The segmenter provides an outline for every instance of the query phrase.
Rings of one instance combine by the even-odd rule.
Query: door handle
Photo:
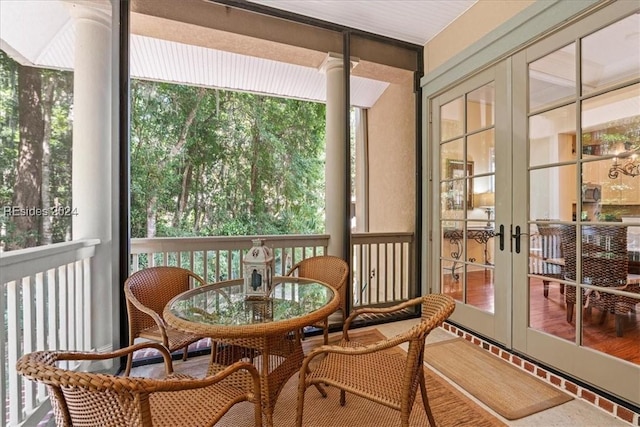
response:
[[[499,233],[495,233],[494,235],[495,237],[499,237],[499,248],[502,252],[504,249],[504,240],[505,234],[504,229],[504,225],[500,225],[499,228]]]
[[[515,230],[515,234],[512,234],[511,238],[515,239],[515,251],[516,253],[520,253],[521,248],[520,237],[523,236],[529,236],[529,233],[521,233],[521,227],[516,225]]]

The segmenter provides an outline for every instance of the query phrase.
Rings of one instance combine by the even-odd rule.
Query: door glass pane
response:
[[[441,256],[441,276],[443,293],[450,295],[458,301],[463,301],[463,288],[462,284],[465,283],[465,275],[464,262],[465,258],[464,247],[464,222],[460,221],[443,221],[442,226],[441,239],[442,243]]]
[[[552,110],[530,117],[529,122],[529,161],[532,166],[569,161],[574,160],[576,156],[576,111],[575,104],[571,104],[566,106]]]
[[[561,102],[565,102],[575,97],[576,80],[575,77],[575,44],[570,44],[563,48],[552,53],[529,64],[529,103],[530,111],[536,110]]]
[[[575,203],[577,187],[575,183],[576,179],[575,165],[565,165],[533,170],[529,174],[530,192],[530,220],[553,219],[564,221],[572,221],[576,207]],[[558,185],[561,181],[562,185]]]
[[[440,163],[441,177],[443,179],[447,179],[447,177],[451,175],[451,173],[448,168],[448,163],[451,161],[456,161],[461,162],[464,157],[464,139],[457,139],[449,142],[447,142],[441,145],[441,165]]]
[[[585,100],[582,105],[583,155],[614,155],[622,157],[631,154],[640,148],[640,85],[636,84]]]
[[[640,300],[636,299],[638,295],[638,286],[633,280],[629,281],[629,264],[627,240],[628,226],[616,225],[582,225],[581,230],[581,255],[577,261],[573,251],[568,251],[565,257],[567,266],[580,265],[582,273],[580,282],[597,288],[582,288],[580,292],[581,297],[577,302],[575,288],[567,294],[567,303],[568,319],[573,320],[574,313],[578,307],[584,311],[583,322],[583,345],[597,349],[606,353],[619,355],[632,361],[634,357],[633,352],[624,351],[630,341],[618,339],[626,334],[630,337],[637,333],[639,324],[636,316],[632,316]],[[631,292],[629,296],[611,294],[607,289],[614,289]]]
[[[444,209],[448,211],[455,211],[454,213],[459,211],[460,215],[455,214],[454,217],[459,218],[464,216],[464,210],[472,208],[472,190],[470,187],[471,181],[466,178],[473,167],[473,163],[466,163],[463,161],[449,159],[446,163],[447,177],[443,190],[443,195]],[[445,215],[451,215],[446,212]]]
[[[620,296],[604,291],[584,291],[582,298],[584,312],[582,333],[583,345],[637,364],[639,359],[638,341],[640,326],[640,317],[634,311],[640,303],[640,295],[635,287],[629,296]]]
[[[495,125],[495,91],[493,82],[467,94],[467,132],[472,132],[479,129]]]
[[[464,214],[462,207],[464,202],[464,188],[458,189],[457,186],[463,185],[463,181],[449,181],[441,183],[441,191],[440,195],[441,207],[440,211],[441,219],[445,220],[462,219]]]
[[[640,77],[640,14],[636,13],[591,35],[585,37],[582,41],[581,69],[582,73],[582,90],[584,95],[599,90],[609,86]]]
[[[445,141],[462,135],[464,131],[464,99],[461,97],[442,106],[440,112],[440,141]]]
[[[481,174],[492,173],[495,171],[495,165],[494,161],[495,151],[495,133],[493,128],[469,136],[467,144],[467,159],[474,162],[474,169],[473,171],[475,175]]]
[[[567,273],[564,256],[564,241],[568,239],[575,241],[575,227],[569,225],[556,223],[544,217],[545,222],[537,222],[530,225],[529,234],[529,299],[530,303],[529,318],[529,326],[534,329],[540,330],[566,340],[575,341],[575,324],[567,321],[566,296],[571,294],[575,296],[575,289],[574,284],[565,282],[569,276],[575,277],[575,268],[573,268],[573,276]]]
[[[468,212],[468,220],[477,220],[477,226],[493,227],[494,219],[495,202],[494,181],[494,175],[492,175],[473,178],[471,186],[473,190],[472,202],[473,202],[472,208]]]

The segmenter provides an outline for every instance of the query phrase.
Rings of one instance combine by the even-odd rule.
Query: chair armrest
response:
[[[101,360],[112,359],[122,357],[139,350],[147,348],[152,348],[160,352],[164,360],[165,368],[165,374],[169,375],[173,373],[173,368],[171,354],[165,346],[159,343],[153,342],[144,342],[122,348],[114,351],[101,353],[89,352],[64,352],[58,351],[55,359],[59,361],[76,360]]]
[[[290,270],[284,275],[287,276],[291,276],[295,271],[299,269],[299,263],[296,264],[290,268]]]
[[[163,338],[163,343],[168,344],[168,336],[166,330],[167,326],[164,320],[158,313],[142,304],[129,289],[125,287],[125,294],[127,301],[134,305],[138,310],[150,316],[158,326]]]
[[[362,314],[377,313],[379,314],[384,313],[389,313],[413,306],[421,304],[423,300],[421,296],[390,307],[380,308],[366,308],[358,309],[354,311],[349,315],[344,324],[343,329],[343,338],[349,342],[348,331],[353,320],[358,316]]]

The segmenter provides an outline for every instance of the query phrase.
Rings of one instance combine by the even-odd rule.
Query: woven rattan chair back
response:
[[[126,280],[125,291],[146,307],[152,310],[161,316],[165,306],[175,296],[190,289],[194,280],[198,286],[204,284],[204,280],[191,271],[178,267],[161,266],[144,269],[134,273]],[[130,320],[130,326],[134,332],[155,326],[154,320],[131,304],[132,299],[129,299],[127,306],[131,313]]]
[[[187,356],[187,346],[204,337],[167,328],[163,319],[163,311],[165,306],[171,299],[195,286],[200,286],[205,284],[203,279],[189,270],[177,267],[165,266],[157,266],[135,272],[125,281],[124,290],[126,298],[129,329],[129,344],[133,345],[136,338],[142,337],[160,342],[172,351],[184,348],[184,360]],[[130,373],[132,358],[130,354],[125,374]]]
[[[240,362],[215,376],[197,379],[182,375],[174,375],[169,352],[159,343],[142,343],[110,353],[96,353],[53,351],[43,351],[27,354],[20,358],[16,365],[17,372],[29,379],[46,385],[49,393],[57,427],[136,426],[212,426],[236,403],[243,401],[254,402],[255,426],[261,426],[260,387],[257,372],[250,363]],[[143,348],[152,348],[161,353],[164,359],[166,379],[119,376],[99,373],[74,371],[58,366],[59,362],[71,362],[117,358]],[[237,389],[221,381],[239,370],[247,370],[254,380],[250,391]]]
[[[449,296],[441,294],[433,294],[413,299],[392,307],[384,308],[364,308],[356,310],[345,321],[342,340],[339,346],[323,345],[311,351],[306,357],[301,368],[298,398],[297,427],[302,425],[305,391],[309,386],[326,384],[337,387],[340,391],[341,406],[346,404],[346,391],[400,411],[401,426],[407,426],[419,384],[424,408],[431,425],[436,426],[428,401],[424,373],[424,346],[427,335],[451,315],[455,308],[455,301]],[[421,305],[422,313],[420,322],[409,330],[390,338],[366,346],[350,340],[348,333],[351,323],[357,316],[368,313],[391,313],[404,310],[417,305]],[[408,350],[405,357],[401,357],[394,353],[385,351],[402,343],[408,343]],[[314,368],[310,368],[313,358],[326,355]]]
[[[341,310],[343,322],[346,316],[346,284],[348,279],[349,267],[348,263],[341,258],[335,256],[326,255],[307,258],[299,262],[291,268],[287,274],[289,276],[303,277],[321,281],[331,286],[338,292],[339,300],[339,309]],[[323,327],[324,339],[324,343],[328,343],[328,320],[326,319],[321,323],[312,326]]]
[[[627,237],[627,227],[610,225],[584,225],[582,231],[582,240],[580,260],[582,269],[582,283],[604,287],[618,287],[626,285],[628,270]],[[575,282],[578,260],[575,227],[564,227],[562,239],[565,264],[565,278]],[[588,301],[583,301],[579,303],[602,310],[602,322],[607,312],[615,313],[617,301],[624,301],[620,297],[602,292],[583,292],[583,299],[588,297]],[[567,313],[567,321],[571,322],[573,318],[573,308],[577,304],[575,287],[569,286],[566,293]]]

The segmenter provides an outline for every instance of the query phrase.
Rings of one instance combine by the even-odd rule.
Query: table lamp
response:
[[[474,195],[474,205],[481,209],[484,209],[487,214],[487,222],[486,226],[491,228],[491,215],[495,208],[495,192],[486,192],[484,193],[479,193]]]

